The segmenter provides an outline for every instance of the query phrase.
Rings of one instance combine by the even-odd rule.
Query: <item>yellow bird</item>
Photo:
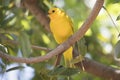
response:
[[[65,12],[58,8],[52,8],[48,11],[48,15],[50,19],[50,28],[53,35],[57,43],[60,44],[67,40],[70,36],[72,36],[74,31],[73,30],[73,24],[71,20]],[[67,67],[72,67],[72,63],[71,65],[70,63],[73,58],[72,51],[73,53],[73,47],[71,46],[70,48],[66,50],[63,54],[64,55],[65,63]]]

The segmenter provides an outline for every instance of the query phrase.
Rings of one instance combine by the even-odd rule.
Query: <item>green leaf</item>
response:
[[[55,68],[48,73],[48,75],[53,76],[61,75],[62,76],[70,76],[75,74],[79,72],[79,70],[74,68],[68,68],[61,66],[59,66]]]
[[[7,53],[8,52],[6,47],[4,45],[0,44],[0,51],[5,52],[3,53]]]
[[[120,15],[119,15],[116,20],[116,21],[120,20]]]
[[[65,68],[65,70],[59,75],[67,76],[71,76],[79,72],[79,70],[74,68]]]
[[[117,60],[119,60],[120,58],[119,59],[120,55],[120,39],[116,44],[114,50],[114,58]]]
[[[4,73],[6,70],[6,65],[1,59],[0,64],[0,73]]]
[[[14,14],[10,14],[10,15],[5,17],[3,21],[0,22],[0,26],[2,27],[6,25],[15,17]]]
[[[48,75],[53,76],[60,75],[60,73],[62,73],[65,69],[66,68],[62,66],[58,66],[56,67],[52,70],[48,72]]]
[[[31,45],[29,40],[29,36],[24,32],[21,32],[20,35],[19,39],[20,41],[20,46],[24,57],[28,57],[31,53],[32,52]]]
[[[78,55],[80,56],[74,57],[76,58],[72,60],[71,63],[74,64],[79,62],[83,62],[81,61],[85,59],[84,58],[82,55]]]

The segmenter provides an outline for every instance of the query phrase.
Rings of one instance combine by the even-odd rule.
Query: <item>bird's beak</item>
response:
[[[48,12],[47,16],[50,17],[50,13]]]

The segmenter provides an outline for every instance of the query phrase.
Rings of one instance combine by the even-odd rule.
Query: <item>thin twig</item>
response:
[[[115,23],[112,17],[106,7],[103,6],[104,11],[105,10],[112,21],[112,22],[116,29],[119,34],[118,36],[119,38],[120,32],[117,25]]]
[[[47,52],[51,51],[52,49],[44,47],[33,45],[31,47],[36,50],[43,50]]]
[[[4,36],[1,37],[4,39],[5,44],[9,45],[10,44],[15,45],[19,45],[19,43],[18,42],[14,40],[10,40],[8,37]],[[51,51],[52,49],[44,47],[33,45],[31,45],[32,48],[36,50],[43,50],[47,52]],[[0,33],[0,35],[1,35],[1,34]]]

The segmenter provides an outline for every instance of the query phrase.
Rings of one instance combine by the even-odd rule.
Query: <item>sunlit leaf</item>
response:
[[[115,65],[111,65],[113,68],[120,69],[120,66]]]
[[[42,37],[45,43],[48,44],[50,43],[50,41],[48,37],[49,36],[47,36],[44,34],[43,33]]]
[[[26,20],[22,20],[21,23],[23,25],[25,30],[30,30],[30,25],[28,21]]]
[[[8,52],[6,47],[4,45],[0,44],[0,51],[5,52],[3,53],[7,53]]]

